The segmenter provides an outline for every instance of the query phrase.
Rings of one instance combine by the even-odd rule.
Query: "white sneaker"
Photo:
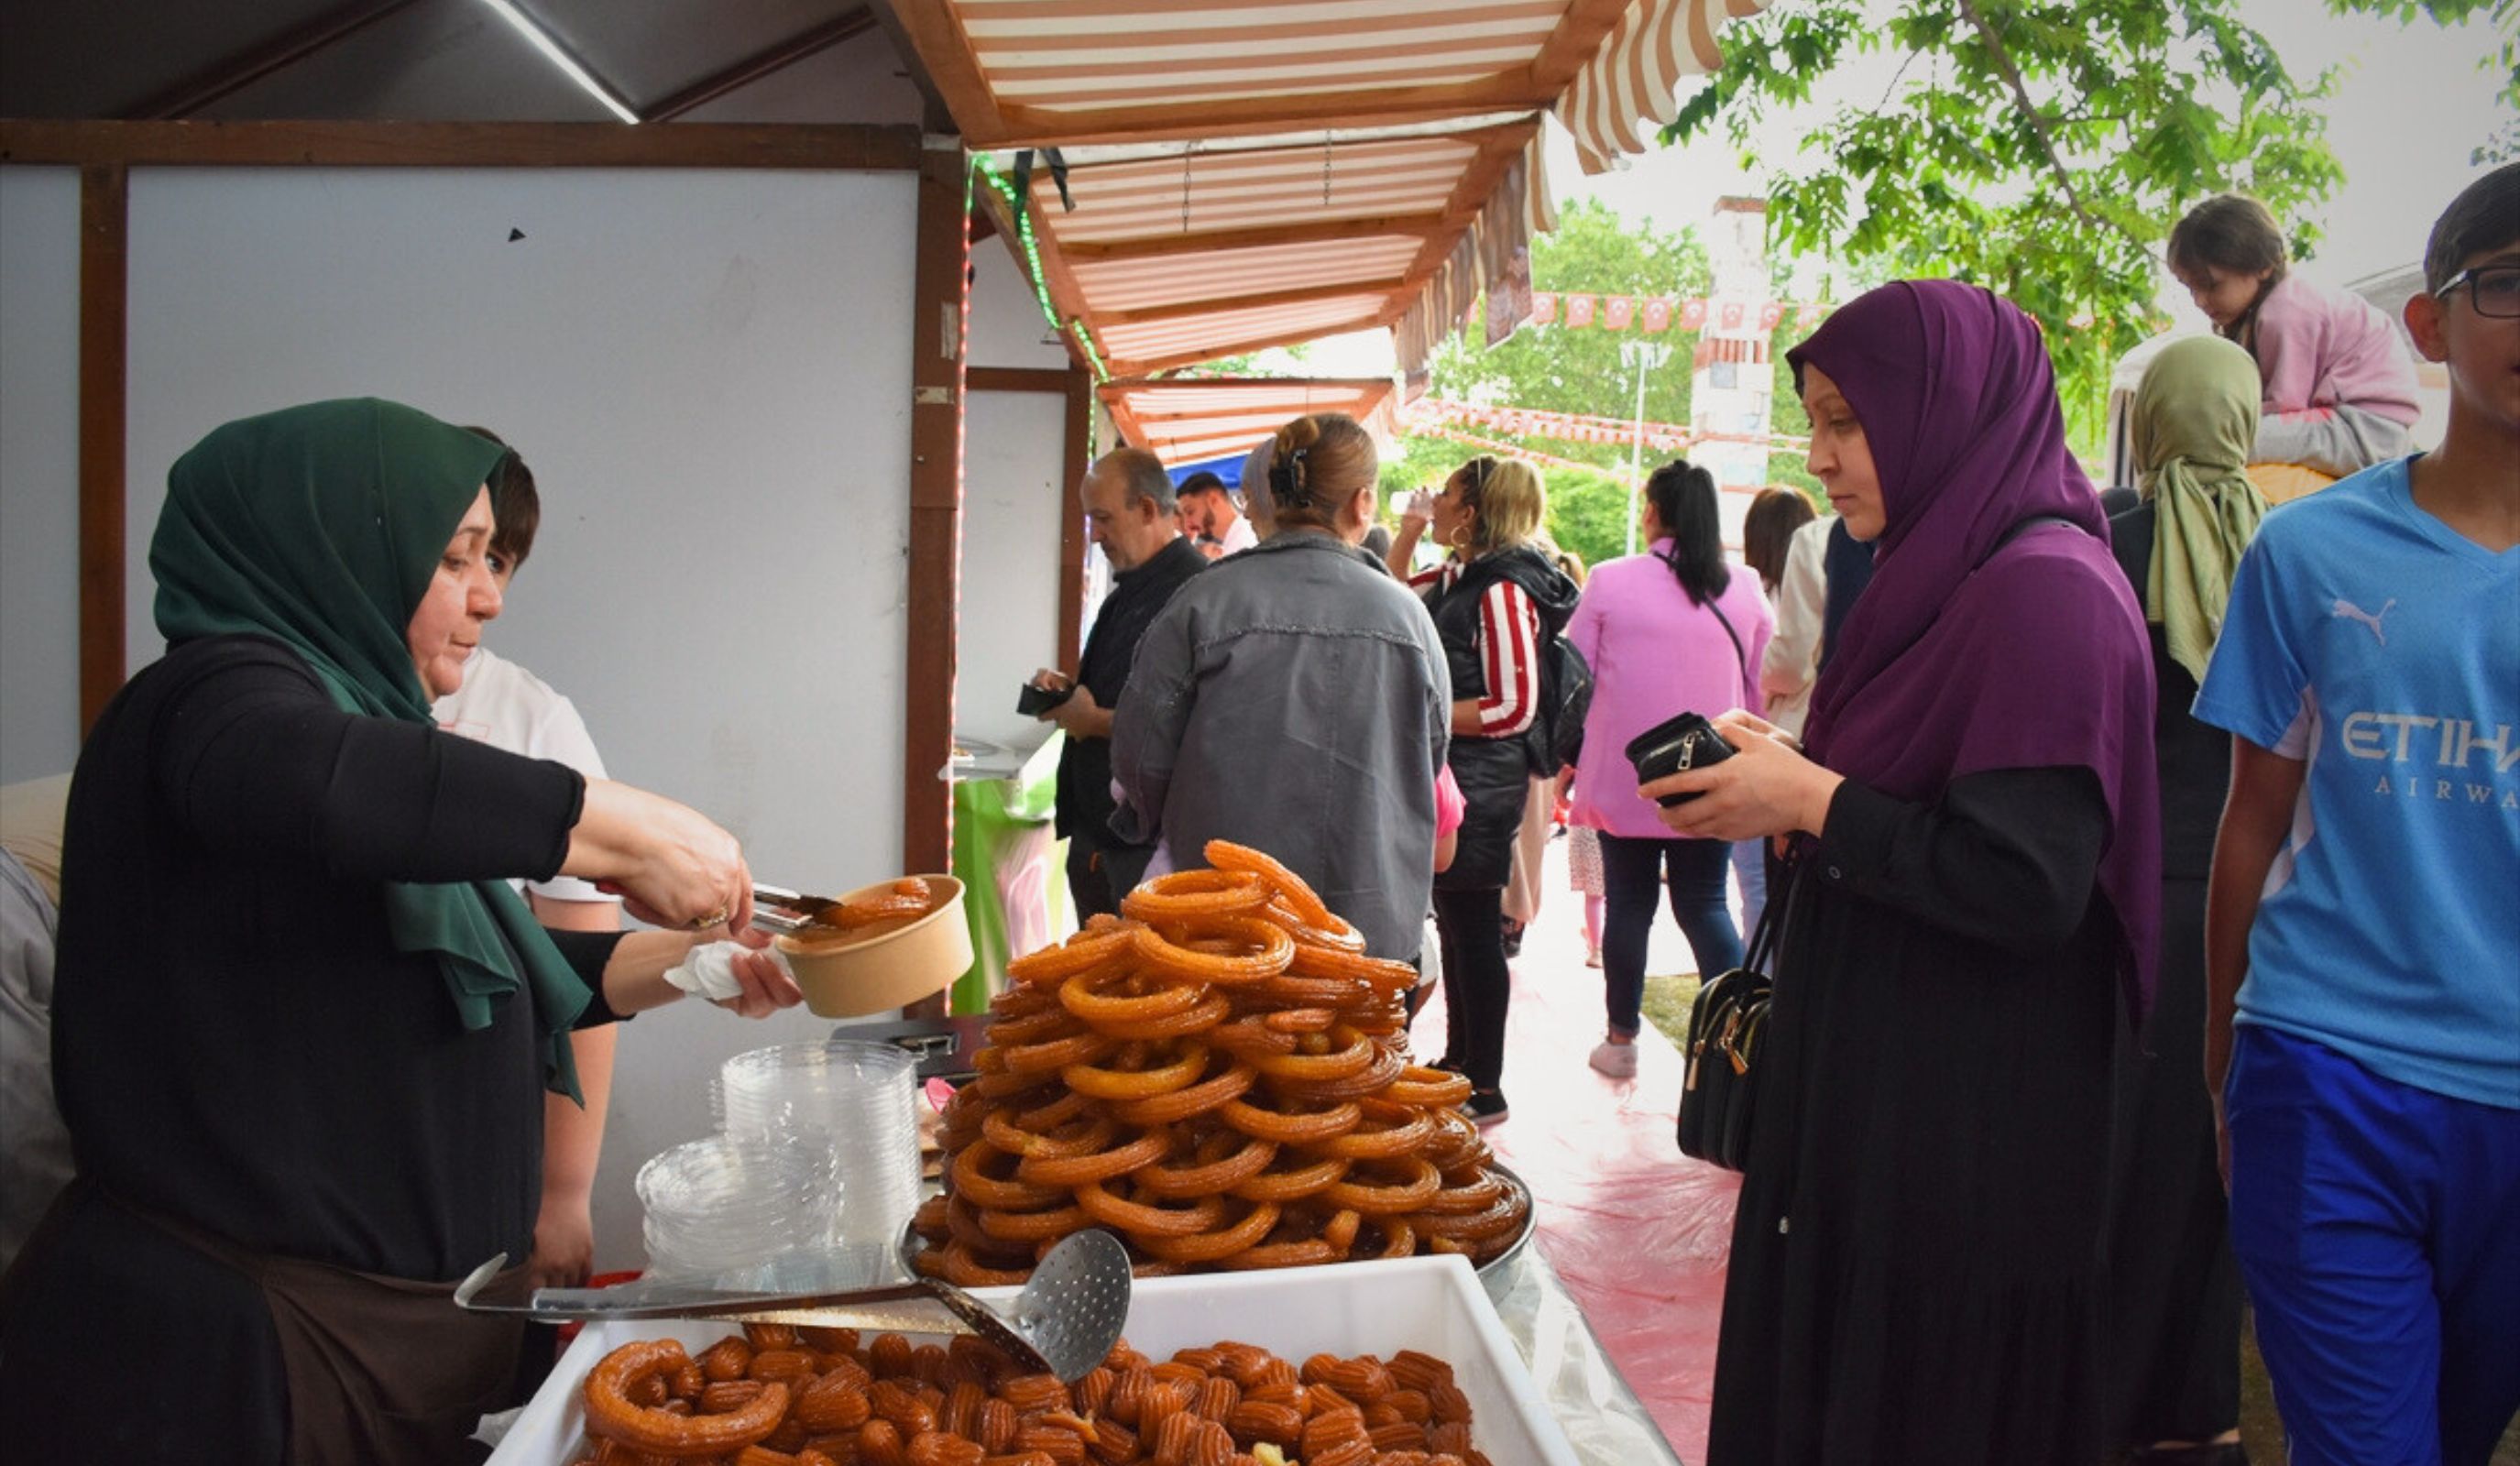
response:
[[[1634,1079],[1638,1065],[1637,1046],[1634,1043],[1620,1044],[1605,1040],[1594,1047],[1589,1058],[1590,1067],[1605,1076],[1616,1079]]]

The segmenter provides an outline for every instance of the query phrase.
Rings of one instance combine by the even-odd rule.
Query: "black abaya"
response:
[[[1707,1457],[1712,1466],[2011,1466],[2096,1461],[2102,1428],[2099,1307],[2113,1034],[2122,1026],[2115,921],[2095,887],[2110,825],[2099,784],[2086,769],[1990,771],[1957,778],[1933,804],[1907,803],[1849,780],[1833,798],[1823,837],[1804,856],[1787,911],[1751,1147],[1732,1240]]]

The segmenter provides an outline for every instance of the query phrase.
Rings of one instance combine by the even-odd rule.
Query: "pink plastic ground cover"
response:
[[[1703,1460],[1719,1317],[1737,1177],[1681,1155],[1673,1137],[1682,1072],[1680,1055],[1649,1024],[1642,1038],[1638,1079],[1614,1082],[1593,1071],[1585,1060],[1604,1030],[1601,973],[1585,965],[1580,902],[1564,886],[1562,842],[1552,842],[1544,908],[1515,961],[1504,1085],[1511,1116],[1487,1132],[1492,1148],[1533,1188],[1539,1211],[1538,1244],[1582,1310],[1608,1355],[1684,1461]],[[1414,1048],[1429,1061],[1442,1050],[1444,1023],[1439,997],[1414,1026]],[[1649,972],[1687,967],[1687,949],[1671,934],[1665,913]]]

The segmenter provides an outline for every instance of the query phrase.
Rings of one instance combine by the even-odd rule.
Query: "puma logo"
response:
[[[2381,621],[2395,605],[2394,598],[2386,600],[2377,612],[2366,612],[2341,597],[2333,601],[2332,617],[2354,620],[2366,626],[2384,648],[2387,643]]]

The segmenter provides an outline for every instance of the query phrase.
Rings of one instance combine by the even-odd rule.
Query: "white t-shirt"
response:
[[[1223,554],[1229,555],[1257,545],[1257,536],[1247,515],[1238,514],[1236,519],[1219,541]]]
[[[433,704],[432,712],[441,729],[524,756],[565,763],[590,779],[608,777],[603,761],[572,702],[524,669],[498,657],[486,647],[476,647],[466,663],[462,688]],[[515,883],[552,900],[590,902],[618,901],[588,882],[562,874],[547,881]]]
[[[1802,526],[1790,537],[1785,569],[1778,585],[1774,608],[1775,632],[1765,650],[1760,671],[1761,689],[1767,700],[1766,719],[1798,738],[1806,720],[1822,648],[1826,601],[1824,560],[1832,519],[1824,515]]]

